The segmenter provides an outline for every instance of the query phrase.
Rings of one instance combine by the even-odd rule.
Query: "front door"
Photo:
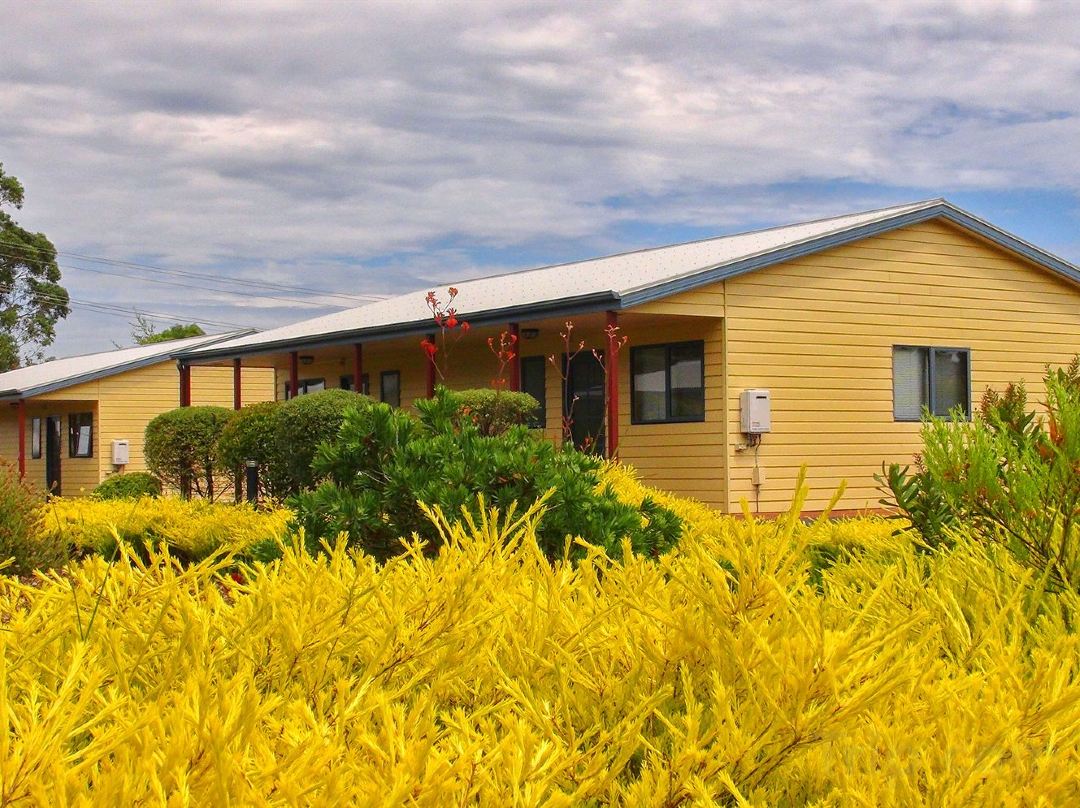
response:
[[[589,350],[583,350],[570,360],[565,387],[564,414],[571,419],[571,432],[574,444],[577,448],[597,454],[603,454],[605,445],[604,423],[605,413],[605,372],[600,360]],[[598,352],[602,361],[604,352]]]
[[[45,444],[46,488],[48,493],[59,496],[61,492],[61,468],[62,430],[62,419],[58,416],[48,416],[45,421]]]

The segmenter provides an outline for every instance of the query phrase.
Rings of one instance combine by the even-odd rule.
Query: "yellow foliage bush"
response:
[[[1074,593],[1035,596],[1029,571],[962,538],[950,554],[920,556],[877,521],[804,525],[794,515],[766,523],[720,517],[683,502],[694,537],[660,560],[630,556],[616,563],[595,550],[577,565],[547,563],[534,542],[535,512],[454,525],[434,513],[446,542],[434,558],[415,548],[381,566],[341,548],[315,559],[293,545],[279,562],[245,569],[241,584],[224,575],[228,556],[187,566],[159,554],[144,562],[126,549],[113,565],[96,556],[31,586],[12,579],[0,583],[0,738],[0,801],[53,805],[640,805],[1068,805],[1080,801],[1080,650],[1073,630],[1080,606]],[[806,548],[813,540],[848,543],[865,551],[843,554],[813,583]],[[859,542],[859,525],[878,538]]]
[[[175,555],[188,559],[202,559],[221,549],[241,552],[257,543],[284,539],[292,512],[282,508],[254,508],[248,504],[211,503],[204,500],[184,500],[173,497],[156,498],[144,497],[136,500],[98,500],[90,498],[52,498],[44,505],[39,530],[42,539],[65,541],[78,554],[93,552],[111,555],[118,539],[141,549],[146,542],[167,544]]]

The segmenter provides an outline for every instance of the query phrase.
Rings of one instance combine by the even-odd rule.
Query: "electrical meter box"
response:
[[[770,391],[766,389],[748,389],[743,391],[740,396],[741,433],[746,434],[759,434],[771,432],[771,402]]]
[[[125,439],[115,440],[111,441],[112,455],[112,465],[127,465],[129,462],[129,441]]]

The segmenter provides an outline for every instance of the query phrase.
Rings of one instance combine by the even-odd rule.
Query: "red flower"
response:
[[[458,293],[458,289],[452,286],[448,288],[448,292],[451,298],[456,297]]]
[[[434,356],[438,349],[435,343],[426,338],[419,343],[430,359]]]
[[[467,332],[470,328],[470,324],[466,321],[462,321],[460,324],[461,332]]]
[[[452,313],[448,319],[447,319],[445,324],[448,328],[452,329],[458,327],[458,321],[456,317]]]

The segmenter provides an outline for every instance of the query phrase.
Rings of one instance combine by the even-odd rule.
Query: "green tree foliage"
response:
[[[21,208],[24,200],[24,186],[13,176],[5,174],[0,163],[0,372],[43,359],[43,350],[55,339],[55,323],[70,313],[68,292],[60,285],[61,273],[56,258],[56,249],[44,234],[31,232],[20,226],[4,208]]]
[[[105,500],[128,499],[138,499],[145,496],[154,497],[160,496],[162,492],[162,485],[160,480],[148,472],[129,472],[131,473],[113,474],[109,476],[93,489],[92,495],[96,498]]]
[[[231,478],[218,456],[218,442],[222,432],[233,415],[233,410],[214,406],[180,407],[152,418],[146,429],[144,450],[149,470],[165,484],[179,490],[186,497],[193,494],[212,501],[231,486]]]
[[[538,409],[539,404],[534,397],[526,393],[482,388],[450,392],[461,418],[466,418],[474,424],[482,435],[488,436],[501,434],[514,426],[527,424],[531,415]]]
[[[1077,589],[1080,583],[1080,357],[1067,367],[1047,370],[1044,380],[1047,395],[1044,416],[1030,408],[1023,384],[1010,385],[1003,393],[987,391],[978,414],[969,422],[958,414],[949,419],[926,417],[922,430],[924,448],[914,474],[896,466],[889,467],[881,479],[889,495],[882,502],[898,508],[932,548],[949,542],[951,531],[961,525],[987,540],[1004,546],[1022,562],[1038,570],[1046,587]]]
[[[150,345],[175,340],[205,335],[205,331],[197,323],[181,324],[173,325],[159,332],[152,320],[136,312],[136,320],[132,325],[132,338],[137,345]]]
[[[537,538],[548,557],[562,557],[568,536],[579,536],[618,557],[626,538],[635,553],[657,554],[673,546],[682,531],[677,515],[647,498],[638,509],[621,502],[610,488],[598,490],[601,460],[569,448],[560,449],[520,425],[488,437],[469,420],[460,418],[457,398],[441,387],[433,399],[416,401],[419,418],[377,402],[349,410],[335,440],[321,446],[313,464],[314,477],[324,480],[317,489],[300,494],[290,501],[311,545],[347,532],[351,542],[382,559],[401,550],[399,540],[415,533],[437,546],[439,535],[417,502],[439,506],[449,518],[457,518],[465,509],[479,516],[478,495],[490,506],[527,508],[551,490]],[[571,556],[583,553],[582,547],[570,546]]]

